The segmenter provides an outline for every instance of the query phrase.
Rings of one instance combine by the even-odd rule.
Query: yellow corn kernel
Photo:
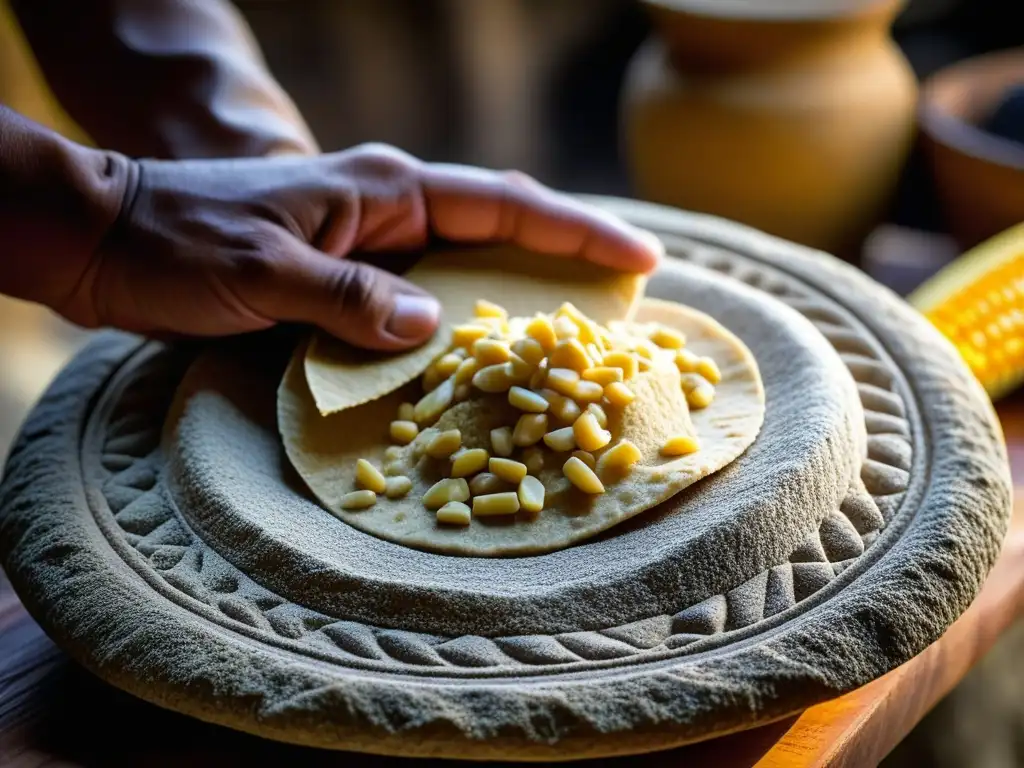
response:
[[[540,480],[531,475],[526,475],[521,480],[518,487],[517,492],[520,508],[531,513],[537,513],[543,510],[545,493],[545,489]]]
[[[537,475],[544,469],[544,451],[538,446],[533,446],[523,450],[521,456],[521,461],[526,466],[528,474]]]
[[[542,413],[548,409],[549,403],[545,397],[538,393],[523,388],[518,386],[514,386],[509,389],[508,400],[511,405],[520,410],[533,413]]]
[[[528,383],[529,389],[538,390],[545,384],[548,370],[547,359],[544,358],[531,376]]]
[[[539,365],[541,361],[545,356],[545,350],[537,340],[529,337],[516,340],[511,347],[511,351],[518,356],[528,364],[535,367]]]
[[[492,451],[495,455],[502,457],[510,456],[513,450],[512,431],[511,427],[501,427],[490,430],[490,436]]]
[[[578,418],[582,411],[578,403],[574,400],[570,398],[564,398],[558,403],[551,406],[550,413],[557,419],[562,422],[571,424]]]
[[[692,373],[696,371],[701,358],[689,349],[680,349],[675,353],[674,360],[677,368],[682,374]]]
[[[546,432],[548,419],[546,414],[539,414],[527,413],[520,416],[513,431],[513,445],[520,447],[525,447],[533,445],[541,440]]]
[[[441,357],[433,366],[440,376],[446,378],[454,373],[463,361],[463,357],[454,353],[448,353]]]
[[[563,474],[573,485],[584,493],[593,494],[604,493],[605,489],[595,472],[576,456],[571,456],[563,466]]]
[[[527,468],[525,464],[511,459],[491,457],[488,463],[488,468],[490,472],[505,481],[516,485],[527,473]]]
[[[599,338],[596,328],[593,322],[586,318],[576,320],[579,330],[579,340],[585,345],[590,345],[595,343]]]
[[[341,497],[339,501],[340,508],[347,510],[352,510],[365,509],[374,505],[376,501],[376,494],[370,490],[358,490],[346,494]]]
[[[612,438],[610,432],[601,428],[593,414],[585,411],[573,424],[573,434],[577,446],[586,451],[596,451],[608,444]]]
[[[414,421],[414,404],[408,402],[404,402],[399,407],[397,413],[397,420],[402,421]]]
[[[695,372],[701,376],[713,385],[720,383],[721,379],[721,373],[716,363],[709,357],[701,357],[697,366]]]
[[[461,450],[452,456],[452,460],[451,477],[456,478],[469,476],[481,471],[487,466],[489,456],[487,450],[480,448],[474,448]]]
[[[462,383],[455,386],[453,397],[453,402],[462,402],[468,399],[472,393],[471,384],[467,383]]]
[[[621,382],[624,378],[623,370],[621,368],[606,366],[598,366],[584,370],[581,375],[583,380],[596,382],[603,387],[614,382]]]
[[[517,492],[513,491],[503,492],[478,496],[473,498],[472,514],[479,517],[508,515],[518,513],[520,506]]]
[[[681,389],[687,394],[701,384],[707,382],[696,373],[681,374]]]
[[[599,425],[602,429],[607,428],[608,424],[607,416],[605,411],[598,403],[590,402],[585,410],[593,414]]]
[[[661,348],[676,350],[683,348],[686,343],[686,338],[684,334],[676,330],[661,326],[657,326],[650,334],[648,339]]]
[[[424,396],[414,407],[414,419],[420,425],[433,423],[452,403],[454,396],[455,381],[453,376],[448,378],[435,389]]]
[[[420,431],[411,444],[413,458],[418,459],[424,454],[426,447],[440,431],[434,427],[426,427]]]
[[[573,390],[576,384],[580,379],[580,374],[576,371],[571,369],[554,367],[549,369],[546,380],[546,384],[550,388],[563,395],[570,397],[573,395]]]
[[[525,384],[531,380],[535,371],[535,366],[529,364],[517,355],[513,353],[506,364],[507,373],[510,381],[520,384]]]
[[[678,456],[690,454],[699,450],[699,443],[695,437],[687,435],[677,435],[668,438],[662,446],[661,450],[661,454],[665,456]]]
[[[456,501],[449,501],[436,511],[436,519],[438,523],[467,526],[471,521],[471,511],[469,506],[462,502]]]
[[[507,336],[509,332],[509,324],[505,319],[494,317],[478,317],[472,322],[488,328],[489,336],[497,338],[502,338]]]
[[[398,446],[391,445],[384,449],[384,458],[390,462],[398,461],[403,455],[402,449]]]
[[[438,509],[450,501],[460,501],[464,502],[470,498],[469,486],[466,480],[461,478],[447,478],[437,481],[424,495],[422,500],[427,509]]]
[[[623,439],[605,451],[598,460],[596,470],[600,477],[621,477],[629,473],[634,465],[642,458],[640,451],[631,441]]]
[[[504,320],[508,320],[508,314],[506,310],[499,305],[484,299],[477,299],[474,305],[474,316],[481,318],[492,317]]]
[[[565,316],[578,322],[587,318],[575,305],[567,301],[562,303],[556,311],[556,316]]]
[[[638,372],[638,364],[636,356],[630,353],[622,351],[613,351],[606,354],[601,362],[603,366],[619,368],[623,371],[623,376],[624,380],[632,379]]]
[[[551,408],[555,408],[561,402],[565,399],[565,396],[549,388],[542,388],[536,391],[547,400]]]
[[[526,335],[538,342],[546,354],[555,348],[558,338],[551,320],[546,315],[538,315],[530,320],[526,328]]]
[[[482,366],[496,365],[508,361],[510,352],[509,344],[506,341],[488,338],[482,338],[474,342],[472,346],[472,355],[478,360]]]
[[[579,326],[572,320],[566,316],[560,315],[554,319],[553,325],[556,336],[559,340],[571,338],[576,338],[579,334]]]
[[[570,455],[579,459],[592,470],[597,466],[593,455],[587,451],[577,450]]]
[[[419,432],[418,426],[415,422],[406,420],[391,421],[389,430],[391,439],[398,444],[405,445],[413,441]]]
[[[440,372],[436,366],[432,364],[424,373],[421,382],[424,393],[432,392],[445,378]]]
[[[702,409],[707,407],[713,402],[715,394],[714,387],[706,382],[704,382],[685,394],[690,408],[696,410]]]
[[[492,393],[500,393],[508,390],[512,383],[509,377],[509,372],[505,364],[497,364],[482,368],[475,373],[472,378],[472,384],[483,392]]]
[[[596,382],[580,380],[573,387],[572,398],[581,403],[591,403],[599,401],[603,395],[603,389],[601,385]]]
[[[545,399],[549,404],[549,412],[555,412],[569,399],[564,395],[549,388],[542,388],[536,392]]]
[[[572,321],[578,328],[578,337],[581,342],[585,344],[593,342],[598,338],[598,330],[596,324],[576,307],[569,302],[565,302],[556,313],[556,317],[563,317]]]
[[[426,453],[431,457],[437,459],[447,459],[461,447],[461,432],[457,429],[451,429],[439,433],[430,440],[426,447]]]
[[[605,351],[599,347],[597,343],[590,342],[585,345],[585,349],[589,357],[595,364],[601,361]]]
[[[479,339],[485,338],[490,335],[491,330],[487,325],[481,324],[462,324],[454,327],[452,331],[452,346],[461,347],[468,349]]]
[[[478,359],[472,357],[468,357],[461,362],[454,375],[456,384],[460,384],[469,383],[475,374],[482,366]]]
[[[604,397],[611,406],[618,408],[624,408],[630,404],[635,398],[635,394],[624,382],[614,382],[605,386],[603,391]]]
[[[559,429],[546,433],[543,439],[545,444],[554,451],[561,452],[567,452],[573,450],[576,445],[573,425]]]
[[[383,474],[371,463],[365,459],[359,458],[356,463],[355,481],[358,487],[372,491],[376,494],[381,494],[385,492],[386,486],[386,480]]]
[[[469,487],[473,496],[487,495],[504,491],[508,489],[508,485],[495,474],[488,472],[482,472],[475,475],[469,482]]]
[[[649,361],[653,360],[656,354],[656,347],[648,341],[640,340],[635,343],[634,350],[639,357],[638,364],[642,365],[641,359]]]
[[[404,497],[410,492],[413,486],[411,480],[406,476],[399,475],[387,478],[385,491],[385,495],[390,499],[395,499]]]
[[[592,366],[592,362],[578,339],[574,338],[569,338],[559,341],[549,358],[549,366],[554,369],[563,368],[581,372]]]
[[[637,368],[639,372],[645,372],[650,370],[652,366],[652,360],[646,357],[642,356],[636,356],[637,364]]]

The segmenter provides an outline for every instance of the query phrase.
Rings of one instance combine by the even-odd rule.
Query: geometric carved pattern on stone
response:
[[[212,608],[231,621],[296,642],[336,657],[397,662],[418,667],[520,667],[574,664],[680,649],[701,640],[749,627],[794,607],[854,564],[898,510],[909,481],[912,453],[909,423],[895,377],[862,336],[852,330],[843,314],[809,297],[793,285],[773,278],[767,268],[744,266],[738,275],[735,259],[709,263],[698,248],[691,261],[728,273],[772,294],[806,316],[836,348],[857,383],[865,417],[869,456],[860,475],[869,496],[854,491],[782,562],[721,595],[712,596],[679,612],[602,630],[562,634],[487,638],[473,635],[445,638],[336,619],[291,603],[259,585],[214,552],[183,522],[158,478],[160,425],[136,416],[165,408],[172,391],[158,357],[149,372],[128,386],[108,424],[101,465],[109,474],[103,485],[103,495],[126,540],[171,587]]]
[[[839,311],[824,305],[798,284],[781,281],[775,283],[777,290],[772,290],[772,282],[763,278],[751,280],[750,271],[771,273],[768,267],[752,267],[716,253],[714,248],[686,246],[686,260],[741,280],[772,294],[810,320],[833,346],[850,371],[857,385],[865,417],[865,423],[868,436],[869,458],[862,469],[862,480],[888,523],[896,513],[908,486],[912,455],[910,428],[902,396],[897,389],[895,379],[887,364],[877,356],[874,350]]]

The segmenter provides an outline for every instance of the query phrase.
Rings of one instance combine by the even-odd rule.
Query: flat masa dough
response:
[[[560,470],[567,456],[545,450],[545,466],[539,477],[547,489],[545,508],[535,517],[522,511],[514,516],[475,519],[466,527],[445,526],[422,504],[422,496],[440,477],[444,463],[426,458],[414,462],[409,445],[398,449],[396,458],[387,459],[388,427],[400,403],[417,399],[419,382],[410,383],[384,397],[324,418],[317,410],[296,355],[289,365],[278,392],[278,421],[287,456],[321,503],[341,520],[371,534],[412,547],[448,554],[481,556],[534,555],[556,550],[590,537],[660,503],[734,460],[755,440],[765,416],[764,390],[755,360],[745,344],[709,316],[675,303],[644,299],[637,310],[636,322],[656,322],[685,332],[689,350],[714,358],[722,373],[713,403],[704,409],[688,412],[678,373],[670,369],[630,380],[637,398],[617,416],[609,415],[614,438],[629,438],[639,447],[643,457],[626,479],[606,484],[606,493],[589,497],[571,486]],[[512,410],[502,394],[463,402],[448,410],[434,427],[462,429],[463,447],[489,447],[489,428],[510,423]],[[339,499],[354,488],[355,463],[361,457],[394,474],[406,474],[414,483],[408,496],[394,500],[380,496],[373,507],[363,510],[342,510]],[[702,447],[694,454],[668,459],[658,453],[668,435],[695,431]]]
[[[304,356],[305,377],[320,414],[327,415],[379,398],[422,374],[433,360],[448,347],[452,323],[462,323],[472,316],[476,299],[486,299],[504,307],[511,316],[532,316],[536,311],[552,312],[567,300],[598,323],[632,318],[647,282],[644,275],[613,270],[569,257],[543,255],[508,246],[429,253],[403,276],[436,296],[442,305],[441,323],[433,338],[419,348],[403,353],[382,353],[358,349],[321,332],[314,333]]]

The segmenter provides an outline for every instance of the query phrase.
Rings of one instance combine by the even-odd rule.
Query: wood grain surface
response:
[[[325,752],[273,743],[203,723],[152,706],[110,687],[68,660],[46,637],[21,606],[5,578],[0,573],[0,766],[35,768],[42,766],[184,766],[204,768],[274,764],[376,768],[407,764],[412,768],[430,768],[444,761],[404,760]],[[587,766],[645,766],[663,768],[697,765],[739,767],[873,766],[899,742],[934,704],[950,691],[1024,609],[1024,504],[1018,504],[1002,557],[973,605],[938,642],[893,672],[845,696],[817,706],[785,721],[726,737],[645,757],[585,761]],[[1024,487],[1024,394],[1019,394],[998,405],[1017,487]]]

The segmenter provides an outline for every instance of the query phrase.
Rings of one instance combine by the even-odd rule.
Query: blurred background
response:
[[[719,25],[687,38],[689,28],[669,8],[646,8],[633,0],[241,0],[237,4],[260,42],[270,68],[298,105],[325,151],[369,141],[389,142],[425,159],[521,169],[558,188],[570,191],[644,197],[733,217],[843,256],[903,294],[976,241],[979,233],[958,231],[936,180],[936,156],[916,130],[917,83],[962,60],[1024,44],[1021,0],[921,0],[846,4],[882,8],[863,33],[854,21],[816,26],[819,44],[801,65],[799,99],[791,100],[793,68],[776,66],[780,55],[762,35]],[[1024,766],[1024,685],[1000,672],[1024,639],[1010,635],[981,667],[889,758],[892,765]],[[0,297],[0,458],[25,413],[52,375],[88,336],[37,308]],[[49,95],[5,2],[0,0],[0,101],[79,140],[88,141]],[[741,113],[719,114],[693,93],[725,89],[738,100],[742,84],[748,96],[777,97],[770,115],[747,122]],[[780,185],[786,216],[764,207],[772,185]],[[756,153],[729,166],[715,165],[715,152],[735,156],[738,148]],[[1019,174],[1017,196],[1024,196],[1024,162],[1014,155],[1008,162]],[[846,108],[881,130],[838,117]],[[856,224],[802,230],[807,221]],[[808,102],[829,104],[828,116],[815,115]],[[809,211],[833,194],[832,209]],[[782,37],[781,51],[798,38]],[[853,78],[837,89],[835,78]]]

